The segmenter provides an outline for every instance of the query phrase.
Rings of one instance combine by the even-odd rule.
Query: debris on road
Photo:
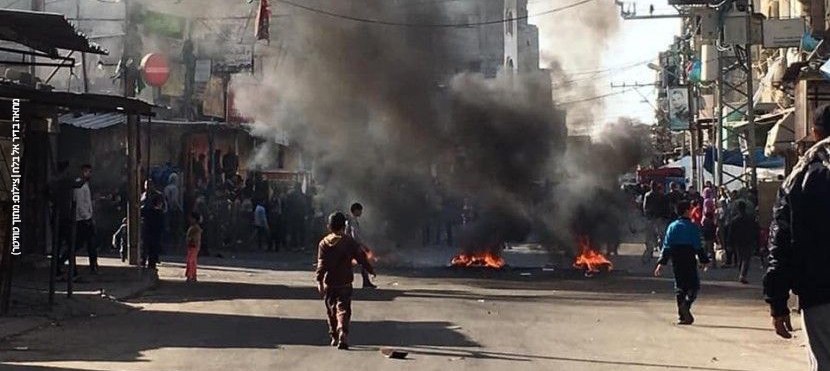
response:
[[[398,350],[390,348],[381,348],[380,351],[382,354],[388,358],[393,359],[403,359],[407,358],[408,352]]]

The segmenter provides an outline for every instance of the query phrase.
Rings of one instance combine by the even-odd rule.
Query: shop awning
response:
[[[108,54],[108,52],[102,49],[97,45],[89,42],[87,38],[76,30],[62,14],[18,10],[0,9],[0,40],[5,40],[21,44],[42,52],[54,57],[58,57],[58,49],[68,50],[98,54]]]
[[[788,109],[785,114],[773,127],[768,134],[764,150],[765,156],[771,156],[780,154],[792,148],[795,139],[794,124],[794,109]]]

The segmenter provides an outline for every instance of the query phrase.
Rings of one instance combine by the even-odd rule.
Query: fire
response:
[[[367,259],[370,263],[374,263],[378,262],[379,258],[377,254],[376,254],[371,250],[367,248],[364,248],[363,250],[365,254]],[[352,262],[352,266],[356,266],[358,263],[357,261],[353,259]]]
[[[578,238],[579,242],[579,253],[573,265],[574,268],[586,270],[586,273],[598,273],[602,269],[609,271],[613,269],[613,264],[603,255],[595,250],[588,236],[581,236]]]
[[[368,260],[373,263],[378,261],[379,259],[379,257],[371,250],[367,249],[363,250],[365,251],[367,259]]]
[[[491,252],[484,252],[486,253],[470,254],[461,254],[454,257],[451,261],[450,265],[453,267],[483,267],[499,269],[505,266],[505,261],[498,255]]]

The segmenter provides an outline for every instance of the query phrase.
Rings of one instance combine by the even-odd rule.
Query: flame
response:
[[[379,258],[373,251],[367,248],[363,247],[363,250],[366,255],[367,259],[370,263],[374,263],[378,262]],[[358,264],[357,260],[352,259],[352,266],[357,266]]]
[[[369,249],[365,249],[364,251],[365,251],[367,259],[368,260],[373,263],[378,261],[380,259],[379,258],[373,251]]]
[[[483,267],[499,269],[505,266],[505,260],[496,254],[491,252],[484,252],[486,253],[470,254],[461,254],[452,258],[450,265],[454,267]]]
[[[598,272],[602,269],[609,271],[613,269],[613,264],[603,255],[595,250],[588,236],[581,236],[578,238],[579,242],[579,254],[573,264],[573,268],[582,269],[592,273]]]

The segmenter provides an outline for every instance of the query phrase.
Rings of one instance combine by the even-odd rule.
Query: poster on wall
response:
[[[671,130],[676,131],[689,130],[689,120],[690,114],[688,98],[688,92],[687,88],[683,87],[681,88],[672,88],[668,89],[669,126]]]

